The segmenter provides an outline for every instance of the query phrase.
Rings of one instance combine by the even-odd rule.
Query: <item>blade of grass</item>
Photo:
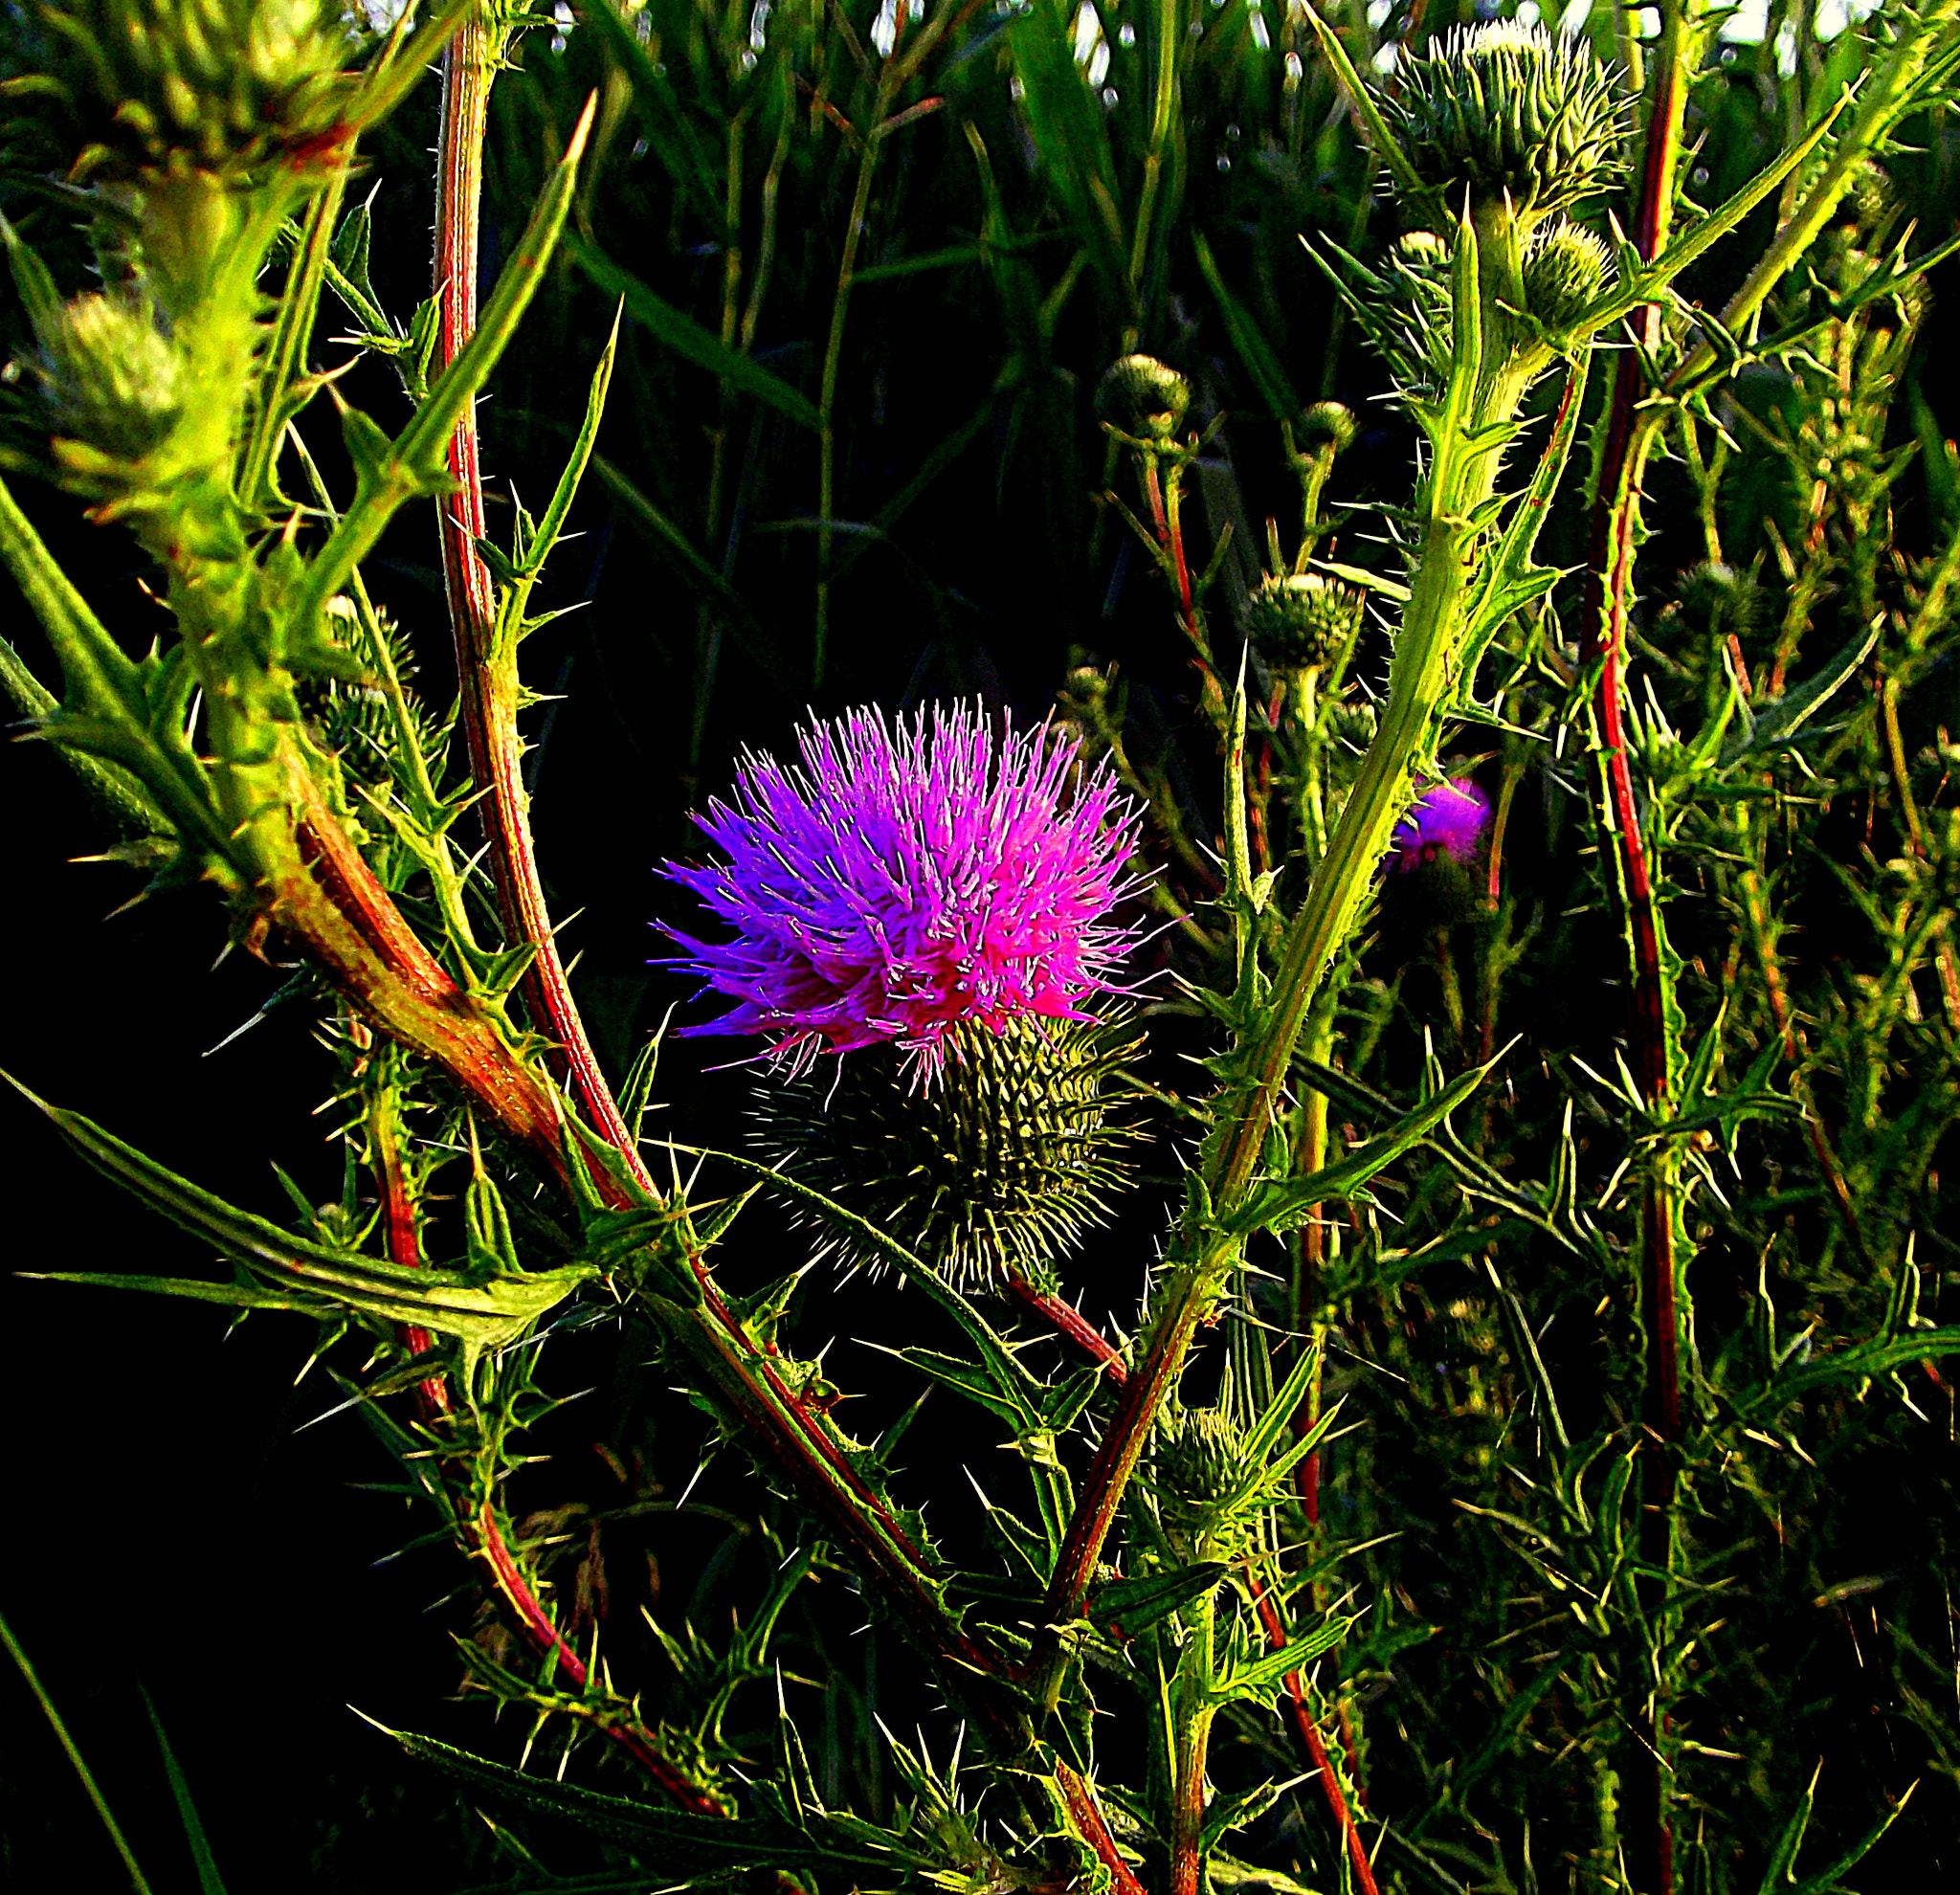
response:
[[[128,1843],[110,1810],[104,1796],[54,1704],[4,1616],[0,1616],[0,1643],[4,1643],[58,1739],[125,1868],[136,1895],[151,1895],[150,1887]]]

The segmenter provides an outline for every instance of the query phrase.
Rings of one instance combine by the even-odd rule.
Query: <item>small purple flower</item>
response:
[[[1437,786],[1419,795],[1392,836],[1391,856],[1395,871],[1407,874],[1444,858],[1461,866],[1472,861],[1491,816],[1489,801],[1472,779],[1463,776]]]
[[[946,1036],[955,1023],[972,1018],[997,1031],[1020,1014],[1084,1019],[1080,1004],[1093,993],[1119,992],[1109,976],[1137,935],[1108,915],[1137,886],[1123,869],[1135,845],[1138,817],[1103,764],[1076,774],[1074,747],[1047,729],[1015,735],[964,704],[905,723],[866,707],[799,732],[801,768],[749,752],[740,765],[732,802],[716,801],[695,820],[726,858],[702,868],[668,863],[662,873],[693,891],[734,938],[714,944],[664,927],[685,953],[668,961],[735,1005],[686,1034],[768,1035],[770,1052],[807,1060],[822,1044],[838,1053],[885,1042],[916,1055],[928,1078],[946,1058]]]

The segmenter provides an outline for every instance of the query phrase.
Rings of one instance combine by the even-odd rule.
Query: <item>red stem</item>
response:
[[[1097,1803],[1091,1786],[1066,1763],[1057,1763],[1056,1780],[1078,1829],[1110,1875],[1113,1895],[1146,1895],[1143,1886],[1118,1849]]]
[[[1041,1291],[1018,1274],[1011,1271],[1006,1279],[1010,1292],[1027,1309],[1086,1353],[1112,1381],[1122,1386],[1128,1378],[1120,1352],[1070,1304],[1058,1297]]]
[[[457,423],[448,457],[458,490],[445,502],[440,522],[442,561],[457,659],[460,714],[474,782],[486,791],[478,806],[490,846],[488,858],[506,938],[536,950],[521,988],[535,1025],[553,1042],[548,1061],[590,1123],[650,1193],[653,1185],[590,1043],[556,947],[534,852],[522,770],[523,746],[516,726],[517,677],[513,640],[499,640],[496,588],[476,546],[487,533],[474,406]],[[434,290],[439,301],[437,362],[445,368],[475,334],[483,141],[496,56],[491,33],[473,12],[446,48],[438,165]]]
[[[1644,1102],[1663,1107],[1669,1093],[1664,986],[1657,903],[1626,753],[1623,704],[1627,624],[1641,477],[1652,423],[1637,411],[1646,387],[1644,367],[1660,342],[1660,309],[1648,304],[1637,317],[1639,348],[1623,350],[1617,365],[1602,448],[1582,604],[1582,656],[1602,660],[1597,703],[1611,816],[1607,826],[1618,856],[1633,952],[1629,1063]],[[1675,1448],[1681,1434],[1677,1274],[1673,1195],[1658,1174],[1650,1174],[1642,1197],[1642,1288],[1649,1348],[1645,1416],[1658,1439],[1656,1490],[1642,1514],[1641,1551],[1656,1572],[1668,1566],[1677,1479]],[[1639,191],[1633,212],[1633,241],[1643,259],[1657,255],[1671,213],[1683,99],[1681,0],[1670,0],[1655,56],[1657,78],[1644,134]],[[1665,1709],[1658,1709],[1642,1744],[1645,1759],[1629,1796],[1635,1885],[1649,1895],[1674,1895],[1674,1839],[1668,1808]]]
[[[497,1591],[524,1639],[542,1659],[553,1660],[581,1692],[589,1686],[590,1669],[557,1629],[505,1543],[491,1504],[486,1500],[465,1525],[463,1537],[487,1563]],[[370,1105],[369,1118],[390,1259],[405,1268],[423,1266],[414,1201],[401,1159],[391,1099],[383,1097]],[[729,1817],[734,1813],[709,1791],[692,1781],[660,1752],[648,1731],[634,1722],[594,1719],[607,1737],[639,1764],[653,1781],[678,1806],[697,1814]],[[424,1421],[454,1413],[445,1379],[435,1375],[417,1385],[417,1403]],[[434,1338],[420,1326],[401,1326],[402,1343],[416,1356],[428,1351]]]
[[[1284,1681],[1295,1726],[1312,1768],[1318,1775],[1330,1811],[1344,1838],[1361,1895],[1378,1895],[1370,1861],[1324,1741],[1306,1703],[1303,1678],[1298,1670],[1287,1673]],[[1244,1572],[1270,1648],[1281,1649],[1288,1642],[1285,1622],[1248,1562]]]

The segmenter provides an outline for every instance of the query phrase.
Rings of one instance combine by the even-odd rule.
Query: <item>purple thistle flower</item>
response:
[[[1472,779],[1463,776],[1437,786],[1419,795],[1392,836],[1391,854],[1395,870],[1406,875],[1442,858],[1463,866],[1472,860],[1492,815],[1488,799]]]
[[[838,1053],[885,1042],[916,1055],[928,1079],[946,1057],[946,1037],[956,1022],[974,1019],[996,1031],[1022,1014],[1085,1019],[1080,1004],[1093,993],[1121,992],[1108,977],[1137,935],[1107,916],[1137,885],[1123,868],[1135,844],[1138,817],[1102,764],[1073,780],[1074,747],[1049,731],[999,735],[973,706],[959,705],[904,723],[867,707],[799,732],[801,768],[749,752],[740,765],[732,802],[715,801],[695,820],[726,859],[702,868],[668,862],[662,873],[693,891],[734,938],[714,944],[662,927],[685,952],[667,961],[736,1004],[686,1034],[768,1035],[771,1052],[807,1061],[822,1044]]]

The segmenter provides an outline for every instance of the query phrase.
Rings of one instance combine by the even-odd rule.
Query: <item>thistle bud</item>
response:
[[[1244,1464],[1244,1432],[1225,1408],[1179,1408],[1168,1409],[1160,1422],[1152,1452],[1150,1482],[1161,1517],[1169,1529],[1191,1541],[1218,1534],[1257,1483]]]
[[[1583,41],[1553,37],[1541,27],[1499,22],[1454,30],[1433,40],[1426,55],[1404,65],[1400,96],[1383,100],[1384,109],[1420,180],[1449,197],[1491,204],[1508,194],[1514,212],[1534,220],[1607,188],[1618,173],[1623,112],[1610,78]]]
[[[1268,576],[1249,597],[1247,611],[1248,632],[1262,656],[1274,666],[1298,669],[1324,665],[1359,626],[1364,602],[1361,594],[1351,587],[1313,574]]]
[[[1190,406],[1191,389],[1186,378],[1155,358],[1138,353],[1119,359],[1102,376],[1096,394],[1097,417],[1132,436],[1152,440],[1169,440],[1177,431]]]
[[[148,456],[168,436],[184,411],[187,397],[182,363],[173,343],[160,332],[149,310],[111,295],[86,294],[61,305],[58,322],[42,339],[41,375],[51,430],[120,461],[132,462]]]
[[[233,175],[336,136],[353,81],[341,70],[351,50],[340,11],[330,0],[72,0],[69,8],[49,10],[48,28],[70,46],[54,78],[91,137],[89,159],[139,171],[170,169],[175,164]]]
[[[1705,561],[1686,570],[1677,583],[1676,594],[1682,616],[1708,638],[1725,638],[1731,634],[1747,635],[1759,628],[1767,615],[1768,600],[1763,589],[1753,577],[1721,562]]]
[[[1299,437],[1301,444],[1310,451],[1329,446],[1336,454],[1345,451],[1356,438],[1358,425],[1352,411],[1340,402],[1329,400],[1316,403],[1305,410],[1300,425]]]
[[[1114,1115],[1114,1077],[1139,1044],[1125,1023],[1020,1016],[995,1030],[971,1019],[952,1026],[935,1082],[921,1087],[894,1047],[866,1048],[767,1082],[755,1099],[760,1143],[771,1161],[880,1228],[966,1289],[999,1288],[1008,1270],[1046,1280],[1049,1265],[1106,1215],[1105,1194],[1121,1185],[1128,1170],[1115,1154],[1135,1134]],[[878,1258],[845,1237],[835,1247],[851,1260],[876,1264]]]
[[[1527,309],[1547,329],[1555,331],[1569,326],[1600,295],[1613,265],[1608,248],[1595,234],[1563,220],[1533,234],[1526,247],[1522,270]]]

